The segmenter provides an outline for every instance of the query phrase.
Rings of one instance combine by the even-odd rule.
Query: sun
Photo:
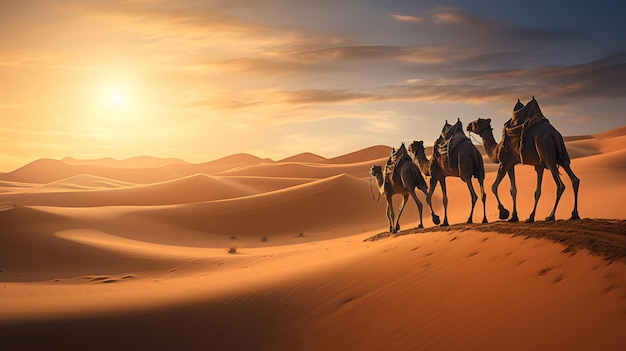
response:
[[[104,99],[106,101],[109,108],[115,110],[119,110],[129,108],[128,92],[125,89],[118,87],[108,89],[110,90],[106,92]]]
[[[150,105],[146,105],[145,93],[145,87],[137,80],[130,77],[117,77],[113,75],[108,79],[104,79],[94,85],[93,94],[93,104],[89,114],[91,122],[107,131],[108,129],[122,127],[128,130],[132,125],[138,127],[142,126],[146,121],[147,111]]]
[[[114,94],[112,98],[112,102],[115,104],[119,104],[123,103],[124,99],[122,95],[120,94]]]
[[[97,114],[102,118],[108,120],[123,119],[130,118],[136,114],[137,104],[136,102],[134,89],[127,84],[117,83],[119,84],[109,84],[101,87],[98,98],[99,101]]]

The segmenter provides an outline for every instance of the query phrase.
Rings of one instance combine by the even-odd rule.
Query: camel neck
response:
[[[420,149],[416,154],[415,157],[419,166],[423,174],[429,174],[429,161],[425,154],[425,153],[424,149]]]
[[[496,163],[500,163],[498,158],[497,151],[498,144],[495,140],[492,128],[487,128],[481,132],[480,135],[483,140],[483,144],[488,156],[492,162]]]
[[[383,194],[385,193],[385,189],[384,180],[382,174],[376,174],[375,179],[376,179],[376,183],[380,193]]]

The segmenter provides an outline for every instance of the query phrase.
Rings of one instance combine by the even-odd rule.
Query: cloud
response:
[[[406,54],[406,49],[401,47],[393,46],[344,46],[342,47],[337,47],[325,48],[298,53],[294,55],[295,59],[302,60],[306,62],[331,61],[356,60],[364,60],[385,59],[396,58]]]
[[[393,84],[348,89],[343,88],[275,89],[250,89],[234,91],[225,91],[210,98],[197,100],[187,104],[191,108],[202,108],[225,111],[244,110],[254,111],[255,116],[278,121],[327,119],[342,116],[356,119],[371,112],[358,110],[369,104],[381,105],[390,102],[412,102],[480,104],[497,104],[535,95],[554,104],[563,104],[573,100],[579,101],[600,98],[626,98],[626,87],[620,83],[626,80],[626,54],[615,54],[596,61],[574,65],[554,65],[523,69],[488,69],[466,70],[464,60],[457,67],[450,63],[433,63],[426,65],[416,64],[414,70],[415,76]],[[433,67],[439,67],[436,74],[432,74]],[[479,61],[479,57],[464,59]]]
[[[616,53],[598,60],[580,64],[568,65],[549,65],[526,69],[520,69],[473,71],[466,71],[450,74],[450,78],[460,82],[473,82],[480,85],[496,87],[502,90],[507,90],[512,93],[542,94],[563,100],[570,99],[615,98],[626,98],[626,87],[623,83],[626,79],[626,53]]]
[[[432,16],[435,23],[442,24],[450,24],[455,25],[461,27],[472,29],[489,29],[495,27],[495,23],[490,21],[471,16],[465,13],[459,9],[447,8],[438,8]]]
[[[626,97],[626,86],[624,83],[626,80],[626,53],[616,53],[595,61],[587,63],[569,66],[553,66],[540,68],[533,72],[543,79],[547,84],[552,86],[562,97],[579,99],[594,98],[621,98]]]
[[[309,64],[290,60],[280,57],[277,59],[273,59],[245,57],[240,58],[216,62],[208,65],[208,67],[213,69],[217,72],[239,72],[250,73],[268,76],[276,76],[288,74],[295,72],[304,73],[312,70],[313,68]]]
[[[289,104],[317,104],[340,103],[351,103],[363,100],[369,100],[373,97],[371,94],[367,94],[342,90],[305,89],[303,90],[298,90],[285,93],[285,102]]]
[[[398,125],[388,118],[376,119],[369,118],[365,121],[366,123],[362,128],[368,132],[381,133],[393,131],[398,129]]]
[[[426,23],[433,36],[443,38],[450,44],[454,43],[463,47],[470,48],[474,47],[483,50],[531,50],[536,51],[551,45],[557,45],[562,46],[575,43],[581,39],[581,35],[573,31],[544,27],[521,26],[499,20],[484,18],[475,16],[462,9],[456,8],[438,7],[433,10],[431,21]]]
[[[395,14],[391,16],[396,20],[402,22],[419,22],[423,20],[421,18],[409,15],[405,15]]]

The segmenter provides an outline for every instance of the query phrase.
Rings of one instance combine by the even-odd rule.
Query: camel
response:
[[[427,198],[427,202],[431,202],[432,197],[438,181],[441,186],[443,196],[444,214],[444,218],[442,226],[448,226],[447,209],[448,202],[446,182],[446,177],[452,176],[459,177],[466,183],[470,193],[472,204],[467,223],[472,223],[474,210],[477,198],[472,181],[472,176],[478,180],[480,187],[483,206],[483,223],[487,223],[486,210],[486,196],[484,188],[484,182],[485,174],[482,156],[479,151],[463,133],[460,119],[453,127],[446,122],[441,135],[452,132],[457,140],[455,145],[451,142],[445,146],[444,153],[437,151],[438,147],[437,145],[441,145],[441,137],[435,144],[433,155],[430,160],[426,156],[423,141],[414,141],[409,147],[409,153],[413,155],[414,160],[418,163],[423,173],[431,176],[430,181],[430,188]],[[438,223],[440,218],[432,211],[433,221]]]
[[[498,202],[500,220],[509,218],[509,212],[502,204],[498,195],[498,186],[507,173],[511,184],[510,190],[513,201],[513,210],[509,221],[514,222],[518,221],[516,202],[516,196],[517,192],[514,166],[520,163],[534,166],[537,174],[537,186],[534,196],[534,206],[526,222],[534,222],[538,201],[541,195],[541,187],[544,169],[549,169],[557,186],[556,200],[550,215],[546,217],[546,221],[554,221],[558,204],[565,187],[559,173],[559,165],[563,168],[571,180],[574,192],[574,208],[570,219],[579,219],[578,208],[578,192],[580,181],[570,167],[570,159],[562,136],[548,121],[542,114],[537,102],[534,98],[524,106],[519,100],[514,108],[513,117],[505,125],[502,139],[499,144],[495,140],[490,118],[485,119],[479,118],[468,125],[467,130],[480,136],[483,140],[484,146],[491,161],[500,164],[492,190]],[[521,134],[515,133],[515,130],[521,130]]]
[[[397,165],[395,171],[388,177],[385,176],[382,166],[376,165],[372,166],[370,170],[370,175],[376,179],[378,189],[381,195],[384,195],[387,202],[386,213],[389,224],[389,233],[397,233],[400,229],[399,221],[409,195],[412,197],[418,208],[420,220],[418,228],[423,228],[422,215],[423,205],[416,195],[415,188],[419,189],[426,195],[428,191],[426,183],[418,167],[407,155],[407,160]],[[392,198],[396,193],[404,196],[398,210],[397,217],[394,218],[394,212]]]

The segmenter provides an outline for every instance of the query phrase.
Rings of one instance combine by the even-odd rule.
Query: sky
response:
[[[276,160],[308,151],[329,158],[375,145],[397,146],[416,139],[432,144],[446,120],[467,123],[479,117],[492,118],[496,139],[518,98],[525,103],[535,96],[547,118],[564,135],[592,134],[625,125],[626,85],[626,6],[616,1],[480,1],[354,0],[183,0],[179,1],[151,0],[0,0],[0,172],[7,172],[40,158],[127,158],[137,156],[178,157],[191,162],[205,162],[236,153],[247,153]]]

